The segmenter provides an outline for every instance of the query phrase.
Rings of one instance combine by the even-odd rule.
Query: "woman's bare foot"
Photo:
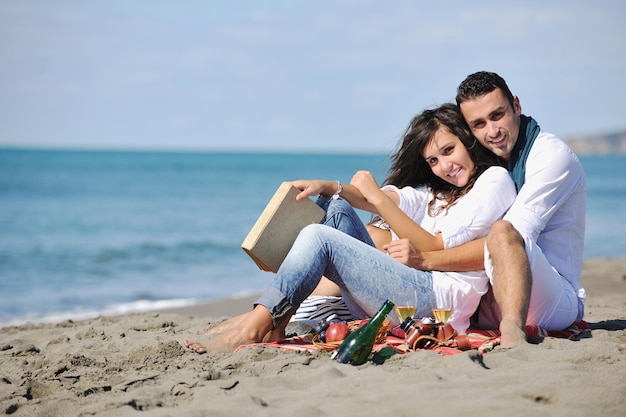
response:
[[[262,342],[269,342],[277,340],[284,335],[284,325],[274,330],[272,317],[267,309],[263,305],[258,305],[252,312],[237,316],[227,320],[209,331],[212,337],[206,341],[196,342],[185,340],[184,345],[197,353],[216,352],[231,352],[241,345]]]
[[[522,344],[527,343],[526,337],[526,333],[520,325],[518,321],[511,319],[503,318],[500,323],[500,327],[501,339],[500,346],[503,348],[510,348]]]
[[[184,342],[185,347],[189,348],[190,349],[199,354],[203,354],[207,352],[206,348],[204,347],[202,342],[193,342],[186,339]]]
[[[207,330],[204,334],[206,336],[211,336],[219,334],[223,332],[227,328],[237,326],[244,322],[251,312],[247,312],[237,316],[230,318]]]
[[[241,345],[260,342],[263,338],[247,333],[244,329],[234,327],[224,331],[220,334],[213,337],[207,340],[199,342],[194,342],[185,340],[184,345],[197,353],[216,352],[231,352]]]
[[[281,340],[285,338],[285,327],[287,326],[283,326],[283,327],[275,329],[271,331],[266,334],[262,341],[264,343],[269,343]]]
[[[276,329],[269,332],[262,338],[258,340],[256,336],[251,337],[246,334],[244,330],[239,330],[235,328],[224,332],[218,335],[216,334],[213,338],[200,342],[196,342],[185,340],[183,345],[199,354],[210,352],[232,352],[238,347],[242,345],[261,342],[268,343],[280,340],[285,337],[284,329]]]

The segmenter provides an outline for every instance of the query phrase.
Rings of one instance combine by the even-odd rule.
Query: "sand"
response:
[[[440,416],[444,415],[557,416],[569,417],[607,415],[626,417],[626,259],[594,259],[585,262],[583,281],[588,293],[586,320],[592,327],[591,336],[578,341],[548,338],[538,344],[521,346],[508,350],[497,349],[482,356],[473,351],[454,356],[444,356],[425,351],[391,357],[381,365],[370,363],[357,367],[333,362],[327,352],[295,353],[261,347],[250,347],[231,354],[198,355],[185,349],[181,343],[186,339],[197,340],[210,324],[250,308],[251,298],[232,300],[190,308],[51,324],[28,324],[0,329],[0,413],[16,416],[257,416]]]

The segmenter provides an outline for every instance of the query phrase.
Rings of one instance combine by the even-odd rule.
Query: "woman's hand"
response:
[[[301,191],[296,197],[297,202],[298,201],[311,196],[315,196],[321,194],[330,195],[334,194],[337,190],[337,184],[335,181],[323,180],[298,180],[290,182],[294,186]]]
[[[359,190],[367,202],[375,206],[377,206],[385,198],[387,198],[384,192],[380,188],[371,172],[362,170],[356,172],[353,177],[350,184]]]

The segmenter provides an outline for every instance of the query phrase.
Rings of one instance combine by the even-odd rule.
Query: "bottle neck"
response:
[[[381,322],[383,321],[386,316],[390,313],[393,308],[394,304],[391,301],[387,300],[383,305],[379,311],[375,314],[371,321],[374,323]]]

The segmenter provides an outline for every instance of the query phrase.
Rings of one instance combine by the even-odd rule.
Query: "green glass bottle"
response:
[[[387,300],[373,318],[364,325],[350,333],[336,351],[333,352],[332,359],[338,360],[342,363],[350,363],[353,365],[360,365],[366,362],[372,350],[377,333],[385,318],[395,305],[391,301]]]

